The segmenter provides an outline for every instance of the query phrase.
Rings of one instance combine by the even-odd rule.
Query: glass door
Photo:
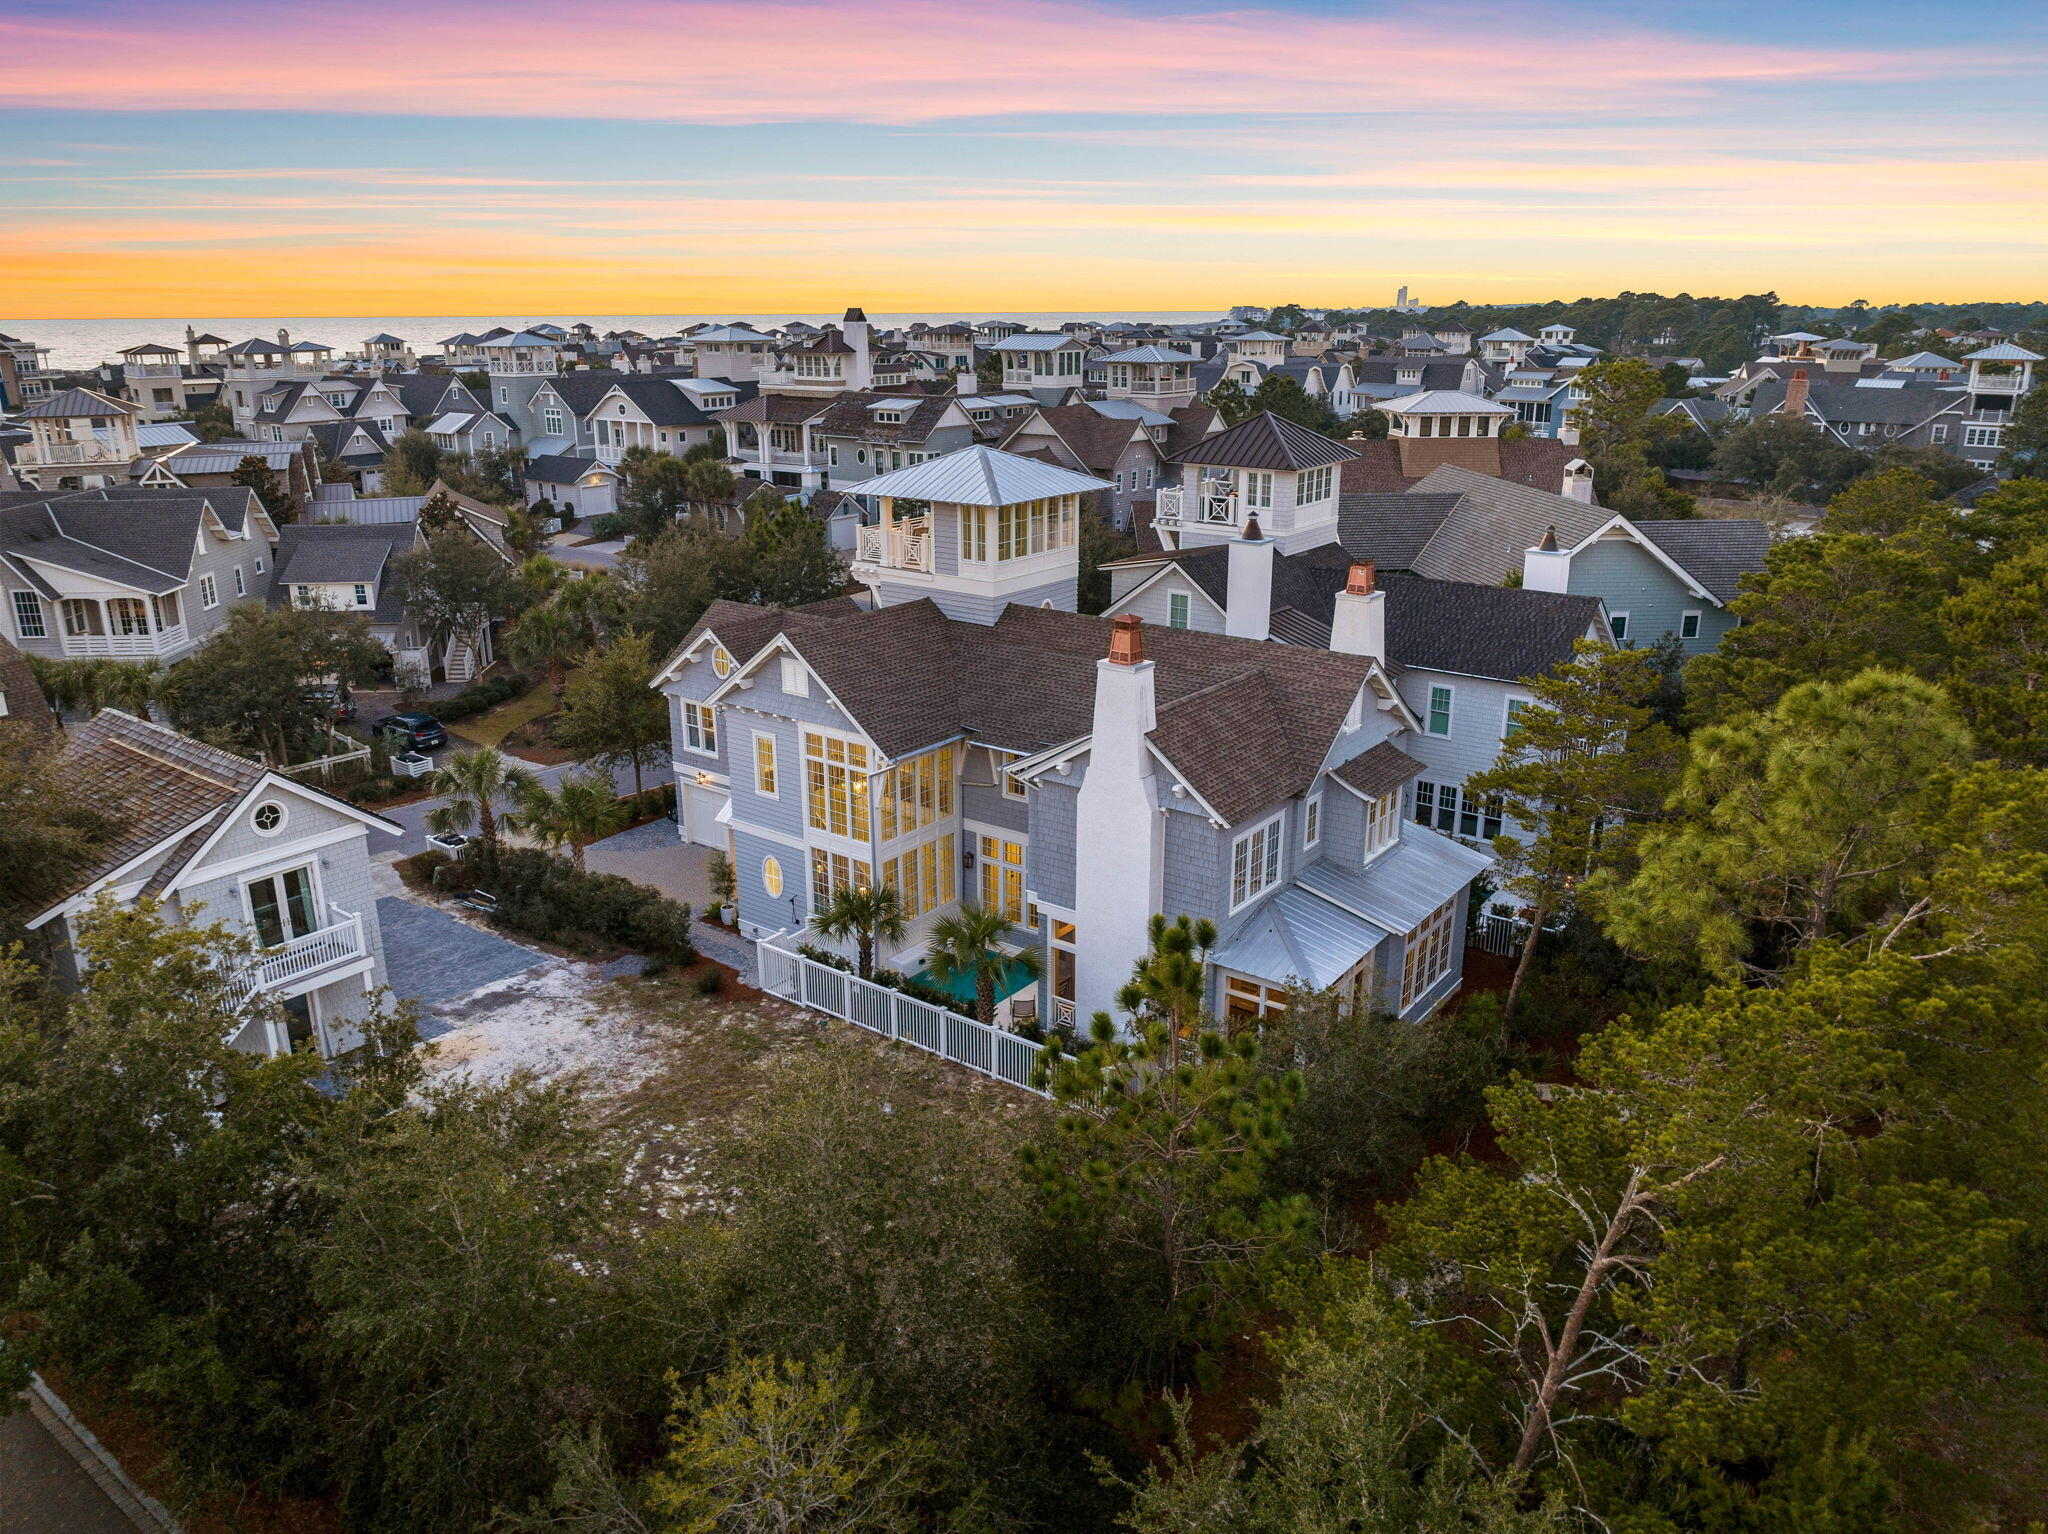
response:
[[[294,938],[307,935],[317,928],[311,868],[301,867],[253,880],[248,887],[252,918],[259,941],[264,947],[277,947]]]

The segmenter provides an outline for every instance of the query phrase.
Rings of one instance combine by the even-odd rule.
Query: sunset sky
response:
[[[1386,303],[1401,282],[1428,300],[1496,301],[1639,290],[1779,293],[1794,301],[2040,298],[2048,280],[2048,4],[1984,0],[1968,11],[1896,0],[1371,4],[1316,0],[1229,6],[1155,0],[844,0],[840,3],[514,0],[0,1],[0,315],[28,316],[773,311],[1205,309],[1237,302]]]

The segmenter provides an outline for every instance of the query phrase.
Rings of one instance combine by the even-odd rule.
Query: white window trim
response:
[[[213,576],[209,574],[204,574],[199,577],[198,584],[202,610],[212,610],[219,605],[217,586]]]
[[[1679,633],[1680,639],[1699,638],[1703,627],[1703,610],[1687,610],[1682,612]],[[1688,634],[1685,627],[1689,620],[1692,626],[1692,632]]]
[[[779,760],[779,746],[775,734],[765,731],[752,731],[753,748],[752,765],[754,781],[754,792],[760,797],[779,799],[782,777]],[[773,789],[764,789],[761,782],[762,774],[761,746],[764,741],[768,747],[768,769],[774,781]]]
[[[1425,735],[1436,739],[1450,739],[1454,730],[1457,713],[1455,685],[1441,683],[1430,683],[1426,697],[1422,718]],[[1433,727],[1435,711],[1434,702],[1435,694],[1441,690],[1447,697],[1445,730],[1440,734]]]
[[[1304,801],[1303,820],[1303,851],[1311,850],[1319,845],[1321,837],[1321,815],[1324,797],[1318,792],[1308,796]]]
[[[26,639],[45,639],[50,637],[49,617],[38,594],[32,591],[16,590],[12,597],[12,613],[17,636]],[[31,616],[35,619],[36,632],[30,633],[25,626],[25,620]]]
[[[1504,700],[1501,727],[1501,740],[1505,743],[1512,728],[1515,705],[1519,704],[1525,707],[1534,706],[1536,701],[1532,695],[1524,694],[1510,694]]]
[[[810,680],[808,670],[802,661],[793,656],[785,655],[779,658],[778,684],[785,695],[806,698],[810,697]]]
[[[265,799],[253,808],[250,815],[250,826],[255,835],[266,837],[272,837],[280,834],[288,827],[290,818],[289,807],[280,799]],[[258,817],[265,808],[277,808],[280,817],[276,826],[266,832],[258,822]]]
[[[1279,849],[1285,840],[1282,828],[1285,813],[1277,813],[1250,827],[1232,840],[1228,875],[1232,900],[1229,910],[1232,915],[1244,909],[1278,886],[1284,874],[1284,856]],[[1251,888],[1251,879],[1247,878],[1247,893],[1242,900],[1236,899],[1235,879],[1237,850],[1263,833],[1267,836],[1266,844],[1275,849],[1273,875],[1270,881]],[[1249,874],[1250,864],[1248,859],[1247,868]]]
[[[1191,595],[1184,592],[1168,592],[1168,627],[1185,630],[1191,627]]]
[[[1627,630],[1631,615],[1627,610],[1609,613],[1609,624],[1610,630],[1616,640],[1620,641],[1628,637]]]
[[[715,758],[718,754],[716,714],[712,706],[699,701],[686,699],[682,701],[681,717],[682,725],[682,748],[691,753]],[[709,733],[712,743],[709,747],[693,744],[691,740],[691,712],[694,708],[709,718],[711,726]]]

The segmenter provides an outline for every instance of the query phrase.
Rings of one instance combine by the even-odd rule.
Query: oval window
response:
[[[771,898],[779,898],[783,890],[783,874],[778,860],[774,856],[764,857],[762,868],[762,878],[764,887]]]
[[[856,458],[858,463],[863,464],[867,463],[867,455],[865,449],[858,449],[856,453]]]
[[[252,823],[257,833],[268,836],[275,834],[283,828],[286,820],[286,812],[281,802],[267,801],[256,807],[252,815]]]
[[[714,670],[719,677],[723,678],[729,675],[733,668],[733,661],[728,651],[722,647],[718,647],[714,653],[713,660]]]

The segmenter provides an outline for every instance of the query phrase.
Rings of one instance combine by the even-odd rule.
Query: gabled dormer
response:
[[[1359,451],[1269,412],[1262,412],[1183,451],[1173,460],[1182,466],[1180,486],[1158,492],[1154,525],[1179,548],[1237,539],[1254,519],[1286,554],[1332,541],[1337,518],[1341,466]]]

